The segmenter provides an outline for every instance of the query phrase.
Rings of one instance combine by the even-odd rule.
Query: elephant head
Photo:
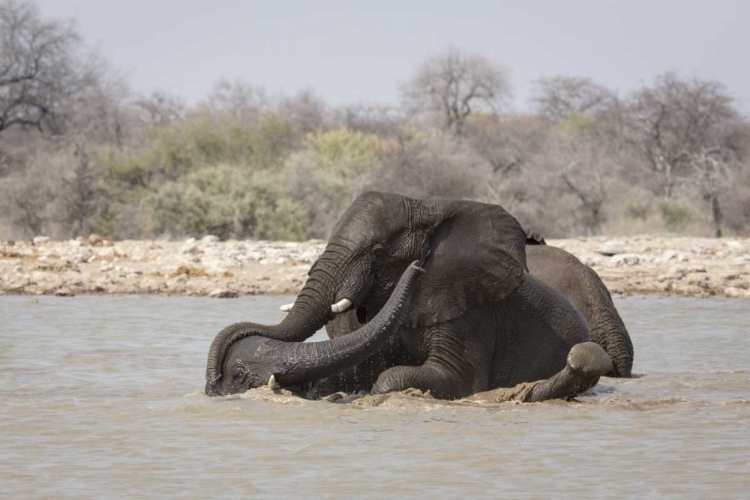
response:
[[[264,385],[277,383],[286,386],[309,383],[334,374],[358,363],[371,354],[400,327],[408,313],[417,277],[424,272],[415,261],[403,274],[387,303],[373,320],[352,334],[345,337],[328,341],[311,343],[278,341],[257,335],[255,325],[248,323],[238,323],[225,328],[218,336],[214,343],[222,343],[225,337],[243,337],[231,344],[219,367],[209,358],[206,393],[213,396],[241,392]]]
[[[253,325],[223,332],[216,339],[210,350],[207,377],[209,381],[220,376],[220,368],[231,345],[244,337],[259,336],[290,342],[299,342],[309,337],[340,313],[354,310],[363,324],[377,316],[393,292],[399,279],[412,261],[418,260],[426,273],[417,286],[403,325],[413,328],[423,327],[455,318],[470,308],[488,301],[501,300],[518,287],[524,280],[526,235],[517,220],[499,206],[474,202],[449,200],[422,201],[390,193],[369,192],[360,195],[346,211],[333,229],[327,247],[311,268],[307,282],[284,320],[276,326]]]

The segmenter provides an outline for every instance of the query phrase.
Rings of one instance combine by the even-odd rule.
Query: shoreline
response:
[[[39,236],[31,242],[0,242],[0,295],[47,295],[68,296],[90,294],[111,295],[144,294],[203,296],[230,298],[245,295],[296,295],[304,284],[310,267],[325,247],[326,241],[314,240],[302,242],[246,241],[220,241],[214,236],[181,241],[133,240],[109,242],[93,236],[87,240],[52,241]],[[549,244],[567,250],[598,273],[613,295],[653,295],[699,297],[720,296],[750,299],[750,238],[726,238],[722,239],[642,235],[629,237],[594,237],[548,240]]]

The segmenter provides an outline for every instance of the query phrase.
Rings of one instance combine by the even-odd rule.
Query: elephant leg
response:
[[[428,361],[420,366],[397,366],[384,371],[379,377],[372,390],[372,394],[382,394],[395,391],[401,391],[412,388],[420,390],[424,392],[428,391],[435,397],[441,399],[457,399],[472,393],[472,386],[461,377],[442,366],[435,365]]]
[[[576,345],[570,350],[565,368],[547,380],[520,383],[513,387],[503,387],[474,394],[465,399],[469,401],[496,403],[511,401],[528,402],[538,402],[551,399],[571,399],[598,384],[599,377],[609,372],[612,368],[612,363],[607,353],[597,344],[593,342],[584,342]]]
[[[597,344],[593,342],[585,342],[573,346],[567,358],[567,364],[565,368],[549,379],[537,383],[528,394],[526,401],[531,402],[537,402],[552,399],[571,399],[593,387],[598,383],[599,378],[612,370],[612,361],[608,354]]]

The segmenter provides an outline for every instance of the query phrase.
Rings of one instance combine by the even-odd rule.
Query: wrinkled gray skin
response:
[[[571,254],[557,247],[548,246],[539,234],[527,232],[526,260],[529,271],[537,278],[563,294],[574,305],[587,321],[592,341],[601,346],[611,359],[613,367],[605,376],[631,378],[634,353],[632,343],[627,330],[612,301],[610,293],[595,271]],[[415,364],[397,338],[391,338],[382,348],[360,365],[318,384],[318,393],[323,394],[340,391],[349,392],[368,389],[376,380],[379,374],[392,366]],[[330,338],[346,335],[360,328],[364,324],[354,310],[337,316],[325,326]]]
[[[221,367],[209,365],[206,376],[207,380],[206,393],[210,395],[230,394],[265,385],[271,382],[302,389],[311,383],[357,364],[365,359],[395,333],[406,318],[417,279],[424,271],[414,262],[403,274],[389,300],[373,320],[349,336],[322,342],[312,343],[279,341],[258,335],[258,326],[251,323],[239,323],[231,325],[222,331],[212,345],[211,351],[221,347],[216,343],[222,343],[224,338],[241,338],[229,345]]]
[[[207,366],[207,394],[221,394],[239,391],[252,386],[238,382],[223,388],[221,380],[230,379],[232,366],[242,364],[246,379],[261,380],[269,373],[263,366],[265,353],[258,354],[257,336],[298,343],[334,318],[330,305],[348,298],[354,305],[328,328],[333,342],[355,336],[379,319],[408,263],[418,259],[425,271],[409,296],[411,301],[402,323],[393,335],[384,335],[383,348],[370,348],[370,357],[365,360],[350,355],[348,367],[315,382],[317,390],[370,390],[375,394],[414,388],[431,392],[436,398],[453,399],[500,387],[547,379],[534,389],[530,401],[574,396],[597,383],[599,376],[613,369],[607,354],[592,342],[572,352],[573,346],[591,340],[586,320],[565,296],[529,273],[526,264],[526,234],[516,220],[499,206],[472,202],[448,200],[422,201],[388,193],[369,192],[359,196],[335,226],[326,249],[310,270],[309,279],[283,323],[268,327],[257,325],[221,332],[212,345]],[[350,336],[352,325],[359,329]]]
[[[591,333],[591,339],[605,350],[613,361],[613,370],[605,375],[612,377],[631,377],[634,354],[633,346],[627,330],[612,301],[610,293],[595,271],[581,262],[573,255],[561,249],[543,244],[532,245],[526,246],[527,264],[530,272],[535,276],[565,295],[585,317]]]

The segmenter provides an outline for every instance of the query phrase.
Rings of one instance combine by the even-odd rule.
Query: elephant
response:
[[[564,294],[584,316],[588,324],[592,340],[603,348],[613,361],[613,370],[605,376],[631,378],[634,355],[634,348],[628,332],[612,300],[610,293],[596,272],[571,254],[562,249],[549,245],[537,234],[527,232],[526,254],[529,271],[535,276]]]
[[[586,319],[592,340],[604,349],[611,358],[613,365],[612,370],[604,375],[610,377],[631,378],[634,355],[633,346],[628,332],[612,300],[608,290],[595,271],[573,255],[560,248],[549,246],[540,234],[526,230],[526,258],[528,269],[533,275],[565,295]],[[379,374],[392,366],[415,364],[397,338],[388,339],[384,346],[363,362],[346,371],[318,383],[314,393],[321,396],[336,392],[354,392],[366,390],[375,383]],[[329,338],[336,338],[357,330],[365,324],[361,309],[354,309],[338,315],[325,326]]]
[[[391,193],[367,192],[358,197],[335,225],[325,250],[311,268],[308,279],[285,319],[277,325],[239,323],[225,328],[213,341],[208,355],[206,394],[221,395],[257,387],[271,380],[284,386],[313,385],[357,370],[375,379],[370,390],[378,394],[412,388],[428,391],[437,398],[453,399],[538,380],[525,399],[531,401],[573,396],[596,384],[600,376],[613,370],[610,356],[591,339],[586,319],[563,294],[529,273],[526,261],[526,233],[515,218],[497,205],[455,200],[418,200]],[[355,318],[360,327],[351,334],[334,337],[318,348],[305,347],[301,342],[344,312],[348,322]],[[398,345],[403,348],[402,364],[379,366],[373,355]],[[426,271],[416,280],[412,267]]]

